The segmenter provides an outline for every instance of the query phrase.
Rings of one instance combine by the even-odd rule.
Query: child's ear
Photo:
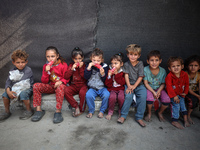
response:
[[[184,65],[181,65],[181,69],[185,68],[184,67]]]
[[[147,58],[147,62],[149,65],[149,60]]]
[[[162,59],[160,59],[160,64],[162,61]]]
[[[168,67],[168,70],[171,71],[170,67]]]
[[[123,66],[123,62],[122,61],[120,66]]]
[[[15,65],[15,61],[12,61],[12,64]]]

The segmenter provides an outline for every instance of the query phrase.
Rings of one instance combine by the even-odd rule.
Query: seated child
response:
[[[125,74],[125,79],[126,83],[125,88],[125,100],[121,110],[121,116],[118,120],[119,123],[124,123],[125,120],[129,112],[130,107],[133,102],[133,96],[135,93],[136,97],[136,103],[137,111],[135,115],[135,118],[137,122],[138,122],[140,126],[145,127],[146,125],[142,120],[143,118],[146,106],[146,89],[142,82],[144,75],[144,69],[143,62],[137,60],[140,58],[141,54],[141,48],[139,45],[135,44],[132,44],[127,46],[126,50],[129,61],[124,64],[123,70]]]
[[[180,129],[183,129],[183,126],[178,122],[179,116],[180,110],[182,114],[184,119],[184,125],[185,127],[189,127],[190,126],[188,121],[187,118],[187,110],[185,106],[185,97],[189,90],[189,79],[187,73],[181,70],[184,68],[184,67],[182,58],[178,57],[170,57],[167,62],[169,71],[170,71],[166,78],[165,79],[166,85],[166,89],[169,96],[171,100],[171,107],[172,125]]]
[[[5,113],[1,114],[0,117],[0,121],[2,121],[10,117],[11,114],[9,109],[10,107],[10,100],[19,97],[20,100],[23,101],[26,107],[26,111],[18,118],[25,120],[23,119],[27,119],[31,117],[33,113],[31,109],[30,102],[30,98],[32,95],[32,87],[34,82],[33,78],[33,74],[31,68],[27,66],[28,60],[28,55],[25,51],[19,50],[15,50],[12,54],[11,56],[12,62],[15,67],[9,72],[10,76],[7,78],[5,87],[5,91],[2,95],[5,109]],[[24,84],[19,84],[23,82],[26,83],[26,81],[28,85],[25,88],[21,86]],[[14,87],[15,87],[22,90],[16,90],[19,92],[13,91]],[[11,75],[12,74],[13,72],[13,75]],[[19,86],[21,87],[16,87]]]
[[[148,113],[145,118],[145,120],[149,122],[151,119],[151,111],[154,101],[160,99],[161,103],[161,105],[158,115],[160,121],[165,121],[162,114],[166,108],[167,108],[170,103],[170,99],[165,90],[164,91],[165,85],[165,81],[166,73],[165,69],[159,66],[162,61],[160,53],[158,50],[152,50],[147,56],[147,62],[149,65],[144,68],[144,74],[145,76],[143,80],[144,80],[144,83],[147,89],[147,109]],[[157,107],[155,104],[155,109],[156,111]],[[158,104],[159,106],[159,101]]]
[[[200,71],[199,73],[200,65],[200,56],[196,55],[193,55],[186,59],[185,64],[186,72],[188,73],[189,79],[189,92],[187,96],[186,97],[186,104],[188,108],[188,120],[190,124],[194,124],[194,122],[191,118],[191,114],[194,108],[198,107],[198,106],[200,103]]]
[[[90,58],[91,62],[87,65],[85,70],[84,72],[84,76],[86,80],[88,80],[87,84],[89,88],[89,89],[86,94],[86,101],[89,108],[89,112],[87,116],[86,117],[91,119],[95,110],[95,98],[98,96],[100,96],[102,100],[102,105],[101,103],[100,111],[98,115],[99,118],[103,118],[104,113],[108,106],[108,101],[110,94],[106,87],[105,88],[104,84],[108,71],[108,67],[106,63],[103,63],[104,59],[103,58],[103,51],[98,48],[97,48],[93,50]]]
[[[54,114],[53,123],[59,123],[63,121],[63,118],[61,113],[62,105],[64,97],[64,90],[68,81],[69,80],[64,79],[65,72],[67,71],[68,66],[64,61],[64,60],[60,55],[56,47],[50,46],[46,49],[45,53],[46,53],[47,64],[43,65],[43,70],[41,79],[42,83],[35,83],[33,87],[33,106],[36,107],[36,111],[32,117],[31,121],[35,122],[38,121],[44,116],[45,112],[46,111],[41,109],[42,93],[53,94],[51,93],[56,93],[56,111]]]
[[[123,54],[121,53],[119,53],[112,56],[111,61],[110,70],[108,71],[108,75],[106,79],[105,84],[107,86],[108,90],[110,93],[109,101],[108,114],[106,117],[106,119],[110,120],[113,113],[116,101],[118,102],[119,110],[118,109],[119,114],[119,118],[121,114],[121,109],[123,105],[124,101],[124,87],[125,83],[124,74],[122,69],[123,63]]]
[[[83,51],[78,47],[77,47],[73,49],[71,53],[71,57],[74,62],[69,65],[68,69],[65,73],[65,79],[70,80],[69,86],[66,86],[65,91],[65,96],[67,100],[74,109],[75,107],[75,112],[72,113],[73,117],[76,117],[80,115],[85,111],[86,105],[85,96],[87,91],[87,87],[86,80],[84,77],[84,75],[85,65],[83,61],[84,57]],[[79,94],[80,102],[78,105],[77,101],[72,97],[77,94]]]

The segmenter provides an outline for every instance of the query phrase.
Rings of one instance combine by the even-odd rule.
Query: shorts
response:
[[[18,98],[20,100],[29,100],[33,93],[32,88],[25,90],[21,92]],[[9,99],[10,101],[10,98],[7,93],[8,92],[4,92],[2,96],[3,97],[5,97]]]
[[[166,103],[166,105],[170,104],[170,99],[168,95],[165,90],[162,90],[160,96],[160,98],[159,98],[161,102],[161,103],[165,105]],[[147,88],[147,104],[153,104],[153,103],[155,100],[152,92],[150,92]],[[159,89],[155,90],[156,91]]]

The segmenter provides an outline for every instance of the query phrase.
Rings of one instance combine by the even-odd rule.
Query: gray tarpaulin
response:
[[[142,48],[142,54],[141,59],[146,64],[146,56],[149,51],[155,49],[160,50],[163,60],[161,66],[166,67],[166,62],[169,56],[177,55],[183,57],[184,59],[193,54],[199,54],[199,50],[200,44],[199,40],[200,34],[200,6],[198,0],[137,0],[49,0],[36,0],[32,1],[22,0],[0,0],[0,83],[0,87],[4,87],[8,72],[12,65],[10,61],[10,55],[14,49],[25,49],[29,54],[29,61],[28,65],[32,68],[34,75],[35,81],[39,82],[42,72],[42,67],[45,62],[45,48],[51,45],[57,47],[61,55],[65,58],[67,63],[71,62],[70,55],[71,51],[74,47],[78,46],[83,49],[86,58],[88,58],[90,52],[94,47],[98,47],[104,51],[105,62],[108,63],[111,56],[119,51],[125,53],[125,47],[129,44],[134,43],[139,44]]]

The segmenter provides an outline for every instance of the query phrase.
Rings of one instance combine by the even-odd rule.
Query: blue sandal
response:
[[[60,112],[55,112],[54,114],[53,123],[59,123],[63,121],[62,113]]]
[[[33,116],[32,115],[31,121],[36,122],[40,120],[41,120],[41,119],[44,115],[45,114],[45,110],[41,110],[43,111],[36,111]]]

